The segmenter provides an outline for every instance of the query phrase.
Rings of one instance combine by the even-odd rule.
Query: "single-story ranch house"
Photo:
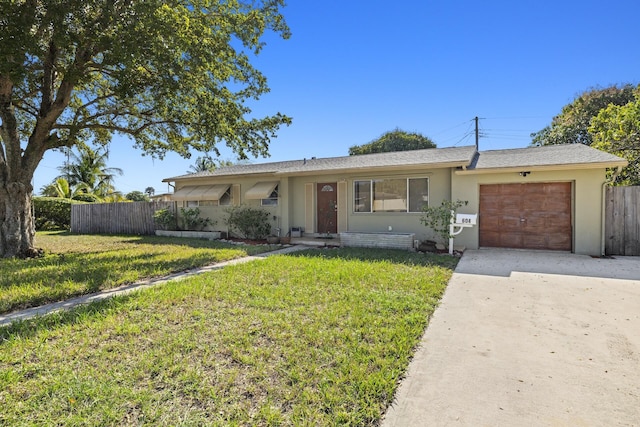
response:
[[[174,185],[175,191],[171,197],[179,206],[200,208],[202,216],[217,220],[216,229],[222,229],[227,207],[243,204],[262,208],[268,211],[274,228],[280,228],[283,235],[291,230],[304,236],[339,235],[342,240],[355,236],[373,237],[383,241],[387,236],[407,234],[416,240],[435,239],[435,234],[420,222],[423,205],[439,206],[443,200],[469,201],[457,213],[478,214],[477,225],[463,230],[454,243],[468,248],[495,247],[570,251],[581,254],[601,255],[604,247],[604,198],[608,170],[618,171],[628,163],[624,159],[580,144],[479,151],[475,146],[442,148],[329,158],[315,158],[256,164],[243,164],[164,179]]]

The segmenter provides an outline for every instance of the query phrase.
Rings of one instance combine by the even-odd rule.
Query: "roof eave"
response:
[[[357,173],[361,174],[367,171],[377,172],[382,171],[403,171],[411,169],[433,169],[454,168],[468,165],[468,162],[463,162],[430,163],[420,164],[409,164],[389,166],[371,166],[359,167],[337,168],[326,169],[307,171],[301,171],[289,172],[287,171],[277,172],[276,175],[287,176],[299,176],[322,175],[329,175],[339,173]]]
[[[222,178],[226,178],[249,175],[258,175],[273,176],[279,173],[275,171],[266,172],[262,171],[260,172],[245,172],[241,173],[221,174],[217,174],[196,176],[192,176],[186,175],[163,179],[162,182],[172,182],[188,180],[189,181],[205,180]]]
[[[519,172],[524,171],[547,171],[570,170],[577,170],[596,169],[620,167],[624,167],[628,165],[628,163],[625,159],[624,161],[610,162],[584,163],[563,164],[553,165],[527,165],[508,167],[503,167],[485,168],[461,170],[456,170],[455,175],[471,175],[480,174],[503,173]]]
[[[469,161],[463,161],[432,163],[410,164],[387,166],[389,165],[377,166],[357,167],[337,168],[319,169],[307,171],[281,171],[233,173],[231,174],[215,174],[203,176],[191,176],[187,175],[167,178],[161,182],[169,182],[184,181],[195,182],[204,180],[219,179],[227,179],[244,176],[299,176],[322,175],[329,175],[337,173],[345,173],[369,171],[375,172],[382,171],[397,171],[411,169],[435,169],[465,167],[469,165]]]

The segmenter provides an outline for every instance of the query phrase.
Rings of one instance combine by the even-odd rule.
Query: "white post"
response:
[[[451,210],[450,226],[449,235],[449,254],[453,256],[453,244],[454,238],[453,240],[454,230],[454,221],[455,211]]]

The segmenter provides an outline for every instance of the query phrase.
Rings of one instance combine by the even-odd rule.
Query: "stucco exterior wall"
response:
[[[580,254],[599,255],[601,250],[602,202],[602,186],[606,178],[606,173],[604,169],[585,169],[583,170],[548,171],[533,171],[526,177],[519,176],[518,172],[462,175],[452,171],[452,198],[470,202],[467,206],[460,208],[457,212],[474,214],[479,212],[479,197],[480,185],[487,184],[550,182],[572,182],[573,191],[572,210],[573,252]],[[479,240],[479,225],[465,230],[455,238],[455,245],[463,245],[470,249],[477,249]],[[479,216],[478,223],[483,220]]]
[[[240,201],[234,199],[234,204],[242,204],[260,208],[260,200],[246,200],[245,192],[259,182],[270,181],[279,181],[279,206],[261,207],[269,212],[273,231],[280,226],[283,236],[292,227],[304,227],[307,234],[315,232],[314,225],[317,221],[315,194],[310,198],[306,192],[316,184],[332,182],[345,184],[337,187],[346,189],[346,198],[338,198],[339,222],[341,228],[337,231],[414,233],[417,240],[437,240],[435,234],[420,222],[421,213],[388,212],[354,213],[354,181],[359,180],[391,178],[429,178],[429,204],[436,207],[443,200],[467,200],[469,204],[459,209],[459,213],[479,213],[479,187],[483,184],[550,182],[572,182],[572,207],[573,249],[574,253],[596,255],[601,253],[602,185],[606,180],[605,169],[593,169],[550,171],[533,171],[524,178],[516,172],[479,174],[461,174],[450,168],[434,169],[407,169],[402,171],[386,172],[357,172],[288,177],[269,175],[237,176],[232,177],[193,179],[176,182],[176,191],[185,185],[239,184]],[[202,216],[216,220],[218,224],[208,229],[226,231],[224,223],[226,206],[201,206]],[[455,240],[456,245],[463,245],[470,249],[478,249],[479,235],[479,226],[464,230]]]
[[[378,212],[364,213],[354,212],[354,181],[370,179],[395,178],[429,178],[429,204],[440,204],[441,200],[450,198],[450,192],[451,176],[449,167],[444,169],[408,169],[402,172],[386,173],[367,172],[344,175],[338,175],[304,176],[291,178],[289,195],[292,207],[290,227],[304,227],[306,215],[305,200],[305,184],[310,183],[340,182],[346,183],[347,199],[346,207],[338,204],[339,214],[343,213],[342,209],[346,209],[346,230],[338,231],[365,232],[388,232],[391,226],[393,232],[404,233],[415,233],[417,240],[433,239],[433,233],[420,222],[421,213],[391,212]],[[316,222],[315,199],[311,208]],[[311,233],[316,230],[305,229],[305,233]]]
[[[282,227],[284,228],[282,224],[288,221],[289,211],[287,207],[287,203],[289,191],[289,179],[280,177],[276,178],[272,176],[254,176],[249,178],[239,177],[224,177],[221,179],[205,178],[196,180],[194,179],[176,182],[176,191],[185,186],[222,184],[239,185],[240,200],[233,200],[233,205],[244,205],[256,208],[261,208],[269,212],[269,218],[274,235],[277,227]],[[261,200],[246,200],[245,195],[246,191],[252,188],[257,183],[267,181],[279,181],[279,198],[277,206],[261,206]],[[224,221],[228,215],[225,211],[233,206],[199,206],[202,218],[210,218],[216,222],[213,226],[209,226],[204,230],[228,231]],[[178,210],[182,207],[186,207],[186,202],[177,201]]]

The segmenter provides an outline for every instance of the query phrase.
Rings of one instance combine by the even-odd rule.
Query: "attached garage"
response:
[[[551,182],[549,183],[523,183],[480,185],[479,212],[479,243],[481,247],[536,249],[572,251],[572,182]]]
[[[406,200],[385,189],[383,193],[363,185],[378,181],[412,181],[425,183],[420,204],[427,199],[432,207],[446,201],[466,202],[457,213],[479,215],[477,225],[466,228],[454,238],[456,246],[474,250],[483,247],[571,251],[578,254],[593,255],[604,254],[604,200],[606,188],[628,161],[579,143],[525,148],[479,151],[477,146],[442,148],[318,159],[309,159],[229,166],[212,171],[169,178],[164,181],[175,182],[177,190],[172,196],[173,200],[193,200],[194,194],[214,200],[223,193],[231,191],[233,203],[264,207],[272,220],[272,227],[286,230],[303,226],[307,236],[329,233],[351,232],[383,233],[414,233],[417,241],[438,239],[438,233],[428,228],[420,221],[422,213],[411,208],[411,193]],[[323,230],[318,223],[318,194],[332,186],[337,194],[337,230]],[[278,202],[265,207],[262,202],[276,190],[277,183]],[[205,213],[215,215],[224,214],[211,206]],[[363,194],[370,199],[369,208],[363,209]],[[384,206],[373,202],[384,199]]]

